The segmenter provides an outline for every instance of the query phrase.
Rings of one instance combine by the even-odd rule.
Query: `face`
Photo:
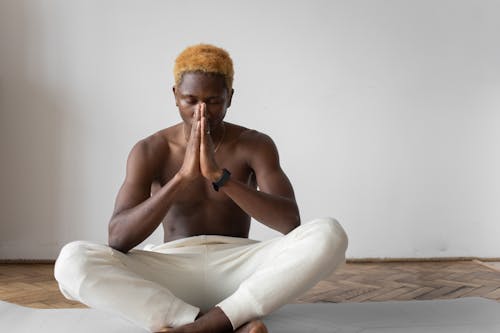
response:
[[[191,125],[193,115],[197,107],[201,106],[201,102],[206,104],[206,114],[211,128],[214,129],[221,123],[225,116],[227,109],[230,105],[233,91],[229,92],[226,87],[223,75],[218,75],[195,72],[189,72],[184,74],[182,79],[178,86],[174,86],[173,91],[175,96],[176,104],[179,109],[181,117],[186,125]]]

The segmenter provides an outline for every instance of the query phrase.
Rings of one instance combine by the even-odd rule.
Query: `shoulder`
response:
[[[248,129],[242,133],[241,138],[243,142],[251,147],[257,147],[269,145],[274,145],[272,138],[268,135],[262,132],[252,129]]]
[[[238,148],[238,150],[245,154],[250,165],[261,161],[264,162],[278,162],[278,150],[273,140],[269,135],[259,131],[231,124],[231,126],[235,126],[237,135],[235,136]]]
[[[231,133],[228,140],[235,144],[240,148],[247,150],[253,151],[261,149],[267,147],[275,145],[271,137],[265,133],[238,125],[225,122],[229,129],[228,133]]]
[[[129,155],[129,161],[133,160],[136,164],[140,164],[146,167],[155,168],[159,167],[169,153],[171,144],[175,141],[174,139],[175,125],[152,134],[136,142],[132,148]]]
[[[131,154],[138,155],[145,159],[153,159],[157,153],[161,152],[168,148],[168,145],[166,144],[166,140],[161,137],[158,133],[153,134],[140,140],[132,146]]]
[[[228,133],[231,133],[229,140],[234,142],[239,145],[248,146],[249,148],[257,146],[262,144],[266,144],[272,143],[272,139],[268,135],[254,129],[247,128],[242,126],[227,122],[225,123],[229,130]]]

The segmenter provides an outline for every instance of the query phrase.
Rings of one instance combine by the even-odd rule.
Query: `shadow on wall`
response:
[[[27,258],[40,259],[50,257],[50,253],[60,237],[58,233],[59,210],[61,197],[60,191],[61,145],[62,103],[47,81],[47,77],[58,77],[54,74],[48,75],[47,63],[44,63],[44,51],[43,31],[37,30],[43,25],[37,24],[40,17],[33,8],[20,1],[0,4],[0,29],[5,33],[0,43],[3,56],[0,61],[0,142],[1,154],[0,191],[0,259],[12,259]]]

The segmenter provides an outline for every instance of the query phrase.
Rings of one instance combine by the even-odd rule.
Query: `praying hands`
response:
[[[201,103],[196,106],[191,123],[191,128],[183,163],[179,172],[180,176],[187,180],[193,180],[201,176],[212,182],[220,178],[222,174],[222,170],[217,164],[215,157],[215,151],[208,120],[206,112],[206,103]],[[225,137],[222,136],[218,145],[219,147]]]

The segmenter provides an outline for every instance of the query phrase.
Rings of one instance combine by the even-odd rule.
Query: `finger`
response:
[[[192,132],[195,133],[199,130],[198,125],[200,117],[199,118],[200,112],[199,108],[200,107],[196,106],[195,111],[193,117],[193,121]]]
[[[194,136],[196,130],[197,116],[198,112],[198,108],[196,108],[193,114],[193,117],[191,125],[190,138]]]
[[[203,104],[204,103],[197,105],[198,113],[197,112],[198,119],[201,119],[203,112],[203,107],[202,109]]]
[[[203,118],[200,121],[200,126],[201,126],[200,130],[201,140],[200,144],[203,146],[205,145],[206,141],[206,134],[207,136],[206,129],[206,125]]]
[[[209,154],[209,155],[213,154],[213,145],[212,140],[210,134],[210,128],[208,120],[205,116],[200,120],[201,128],[200,133],[201,137],[200,144],[201,149],[203,149],[205,154]]]
[[[197,120],[195,126],[193,126],[195,129],[193,136],[192,144],[195,148],[197,152],[198,151],[200,146],[200,135],[201,127],[200,122],[201,121]]]
[[[205,135],[204,136],[206,129],[205,122],[202,120],[204,120],[203,116],[200,120],[200,123],[201,127],[200,131],[203,135],[202,136],[202,139]]]
[[[201,125],[201,121],[199,119],[196,121],[195,134],[198,139],[200,137],[201,127],[200,129]]]
[[[202,120],[204,124],[205,128],[205,134],[209,136],[211,139],[210,133],[211,135],[211,131],[210,124],[208,121],[208,117],[204,116],[204,118]]]
[[[202,126],[201,133],[201,144],[206,146],[207,148],[212,146],[212,141],[210,128],[210,124],[207,117],[205,115],[200,121]]]
[[[208,119],[206,115],[206,105],[207,104],[203,103],[201,105],[201,118],[203,125],[204,123],[204,128],[203,133],[205,134],[209,134],[210,136],[210,127],[208,123]]]
[[[193,119],[195,120],[199,119],[200,111],[199,105],[198,104],[195,108],[195,110],[193,114]]]

